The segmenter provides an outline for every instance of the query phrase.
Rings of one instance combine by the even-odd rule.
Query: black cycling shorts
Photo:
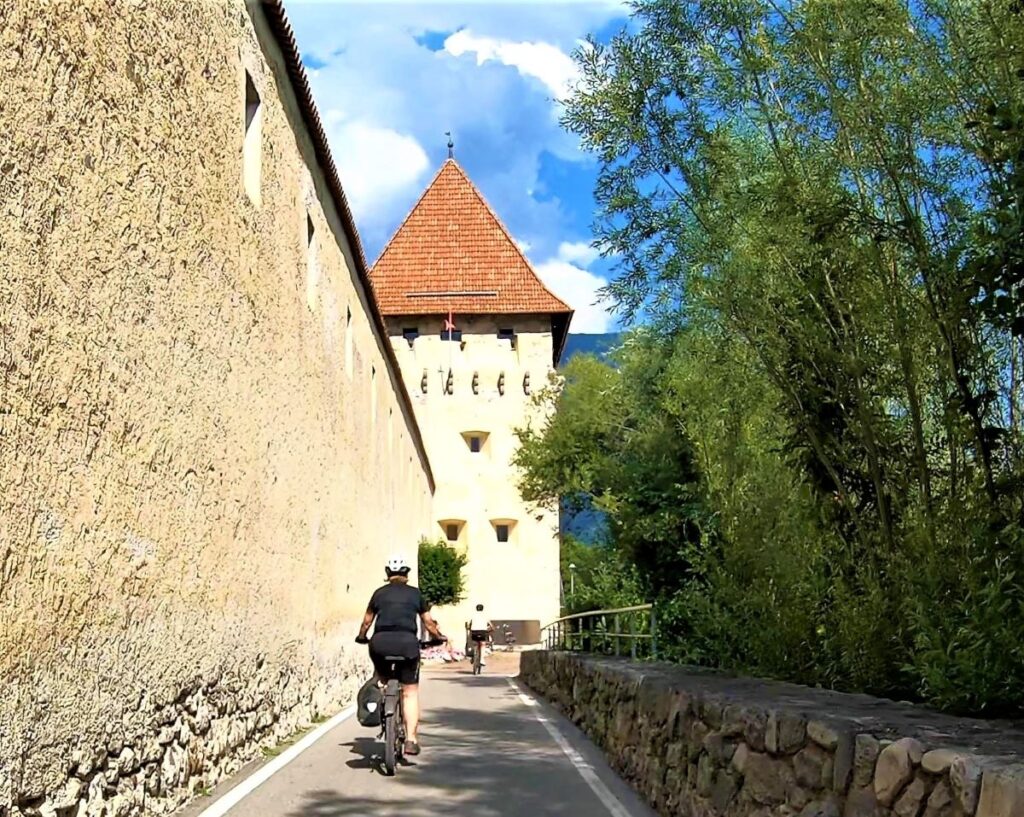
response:
[[[374,633],[369,646],[369,653],[378,677],[384,681],[396,679],[402,684],[417,684],[419,680],[420,664],[420,652],[419,641],[415,634],[405,632],[396,631]],[[400,656],[402,660],[389,660],[388,656]]]
[[[485,630],[471,630],[471,636],[472,640],[478,642],[483,641],[487,641],[489,638],[489,631]]]

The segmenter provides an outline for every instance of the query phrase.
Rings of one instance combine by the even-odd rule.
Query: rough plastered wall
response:
[[[552,338],[550,317],[526,315],[488,316],[455,316],[462,333],[462,343],[442,339],[443,316],[388,317],[389,334],[419,419],[437,484],[433,507],[431,538],[444,538],[448,522],[458,524],[459,536],[452,544],[467,554],[466,595],[463,603],[435,611],[444,632],[459,637],[476,604],[482,603],[491,620],[536,620],[543,626],[559,616],[560,602],[558,512],[526,503],[521,497],[512,460],[518,445],[514,429],[541,420],[532,395],[547,385],[552,369]],[[510,524],[509,542],[497,542],[495,523]],[[473,454],[466,439],[474,434],[483,437],[481,451]],[[420,334],[411,347],[401,333],[408,328],[417,328]],[[512,328],[516,333],[515,344],[498,337],[498,330]],[[449,370],[453,373],[450,392],[445,390]],[[503,394],[497,383],[504,374]],[[476,394],[473,389],[474,374],[477,378]]]
[[[414,444],[415,429],[370,321],[340,224],[320,176],[267,21],[240,1],[112,3],[103,0],[0,0],[0,619],[0,815],[117,815],[165,812],[308,720],[345,702],[369,662],[352,637],[388,550],[415,543],[430,523],[428,468]],[[246,68],[262,100],[260,205],[245,194],[242,167]]]

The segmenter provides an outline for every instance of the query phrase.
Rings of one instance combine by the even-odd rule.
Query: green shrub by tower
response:
[[[427,603],[432,606],[441,606],[456,603],[464,599],[465,592],[465,580],[463,571],[467,563],[467,556],[450,547],[441,540],[432,542],[424,538],[419,542],[418,555],[418,577],[419,587]]]

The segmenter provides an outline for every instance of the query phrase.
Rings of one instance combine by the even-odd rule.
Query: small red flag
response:
[[[454,322],[453,315],[452,311],[449,311],[448,316],[445,322],[444,326],[444,330],[450,334],[456,329]]]

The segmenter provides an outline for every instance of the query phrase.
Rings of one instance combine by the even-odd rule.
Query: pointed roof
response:
[[[369,275],[381,313],[388,316],[456,313],[461,314],[549,314],[561,328],[556,343],[557,356],[573,310],[544,286],[504,226],[458,164],[449,157],[378,258]]]

